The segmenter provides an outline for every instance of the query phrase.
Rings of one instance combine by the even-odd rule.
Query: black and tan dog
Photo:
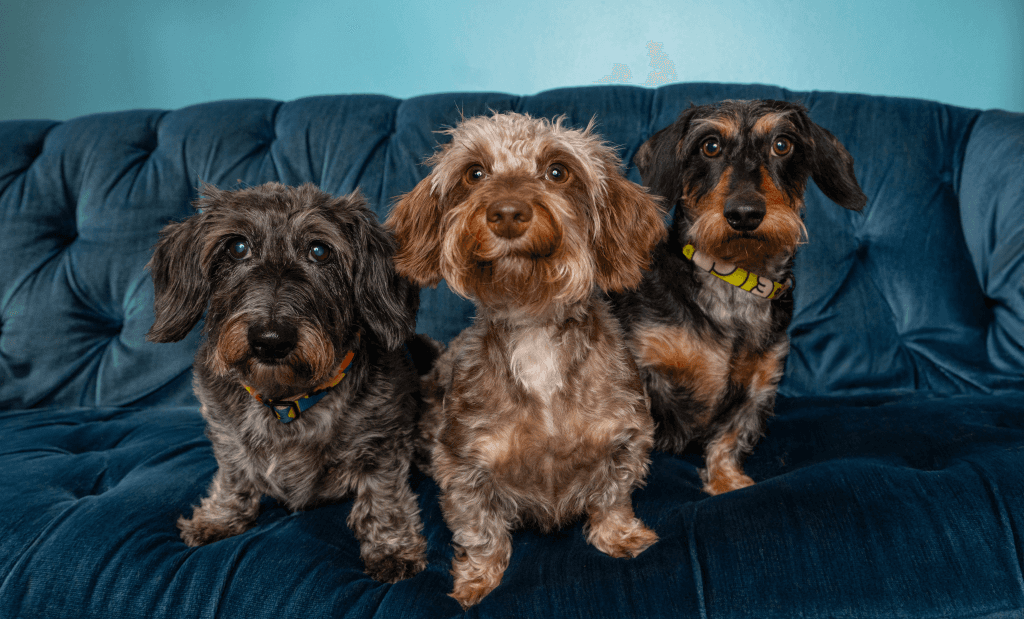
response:
[[[149,266],[155,285],[155,321],[148,338],[159,343],[181,340],[206,312],[205,338],[194,360],[195,389],[219,466],[207,494],[190,519],[179,519],[182,540],[194,547],[241,533],[255,524],[262,494],[272,496],[288,509],[297,510],[355,495],[348,523],[360,542],[360,553],[369,575],[384,582],[410,577],[425,567],[425,548],[417,501],[408,480],[417,405],[418,377],[402,348],[414,328],[419,291],[395,274],[393,263],[394,241],[380,226],[357,192],[337,199],[309,184],[297,188],[271,183],[229,192],[205,184],[195,205],[201,212],[164,228]]]
[[[789,346],[786,330],[792,317],[792,269],[795,252],[806,231],[801,218],[806,180],[811,176],[825,195],[844,208],[860,211],[867,201],[854,176],[852,157],[833,135],[811,121],[804,106],[779,101],[727,101],[686,109],[673,124],[657,133],[641,147],[634,159],[646,186],[676,208],[668,239],[654,250],[653,266],[638,289],[613,296],[614,306],[645,379],[657,425],[655,448],[680,454],[693,441],[701,441],[705,447],[704,491],[714,495],[754,484],[742,469],[742,461],[763,433],[767,418],[771,415]]]

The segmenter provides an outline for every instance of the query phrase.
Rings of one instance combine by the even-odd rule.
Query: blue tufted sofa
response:
[[[810,185],[805,216],[811,239],[798,256],[792,346],[776,414],[747,467],[757,486],[713,498],[700,492],[699,457],[655,454],[647,486],[633,495],[637,513],[662,540],[634,561],[611,559],[585,543],[580,525],[547,535],[526,529],[514,534],[514,554],[502,585],[469,613],[481,617],[946,617],[1024,617],[1024,117],[913,100],[694,82],[650,89],[622,86],[570,88],[523,97],[496,93],[443,94],[402,100],[381,96],[325,96],[285,102],[262,100],[214,102],[174,111],[136,110],[69,120],[0,122],[0,614],[2,618],[79,617],[451,617],[461,613],[450,592],[451,538],[440,515],[436,484],[414,473],[429,544],[429,568],[410,580],[386,586],[362,573],[357,542],[345,525],[350,502],[290,514],[268,499],[255,529],[203,548],[189,549],[180,541],[174,521],[201,498],[216,466],[189,380],[199,328],[181,343],[157,345],[143,339],[153,320],[153,287],[144,266],[163,224],[187,216],[200,179],[225,187],[275,180],[294,184],[311,181],[333,193],[361,189],[380,214],[428,172],[421,162],[445,136],[435,131],[468,115],[511,109],[549,117],[564,113],[575,127],[597,116],[602,134],[629,160],[642,142],[686,107],[729,97],[799,100],[851,150],[868,203],[862,215],[841,210]],[[471,319],[472,307],[442,286],[423,291],[418,330],[447,341]]]

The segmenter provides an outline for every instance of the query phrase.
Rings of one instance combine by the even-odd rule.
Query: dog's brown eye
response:
[[[310,260],[321,263],[327,260],[330,256],[331,252],[329,247],[322,243],[314,242],[310,247],[308,256]]]
[[[548,169],[546,173],[547,178],[552,181],[558,183],[565,182],[569,176],[567,169],[562,164],[552,164]]]
[[[717,137],[707,138],[702,144],[701,150],[704,155],[708,157],[717,157],[721,152],[721,146]]]
[[[241,237],[230,240],[227,246],[227,254],[233,259],[239,261],[249,258],[251,254],[251,250],[247,241]]]
[[[479,165],[474,165],[467,170],[465,177],[467,182],[472,184],[480,181],[487,175],[483,167]]]
[[[792,149],[792,142],[788,138],[780,137],[774,141],[772,149],[775,155],[782,156],[787,155]]]

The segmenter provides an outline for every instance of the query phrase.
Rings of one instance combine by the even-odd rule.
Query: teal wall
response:
[[[87,113],[135,108],[174,108],[214,99],[264,97],[285,100],[326,93],[381,93],[402,97],[445,91],[490,90],[528,94],[551,88],[614,81],[644,85],[680,81],[762,82],[797,89],[836,90],[932,99],[964,106],[1024,111],[1024,0],[865,0],[828,8],[816,0],[716,0],[630,3],[526,0],[504,4],[454,0],[420,3],[373,0],[330,2],[326,0],[0,0],[0,118],[67,118]]]

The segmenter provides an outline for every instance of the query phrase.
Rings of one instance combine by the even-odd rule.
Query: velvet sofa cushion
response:
[[[564,89],[523,97],[497,93],[457,93],[400,100],[372,95],[215,102],[173,111],[135,110],[68,120],[0,122],[0,499],[0,617],[447,617],[461,614],[450,592],[451,537],[440,515],[436,484],[414,473],[429,544],[428,570],[395,586],[374,582],[362,573],[356,541],[345,525],[350,501],[290,514],[267,499],[257,527],[239,536],[193,550],[179,540],[174,522],[202,497],[216,467],[191,388],[191,364],[200,328],[177,344],[149,344],[144,337],[153,320],[153,286],[144,268],[162,225],[189,215],[199,179],[228,188],[270,181],[315,183],[335,194],[361,189],[382,219],[392,202],[428,173],[422,163],[461,116],[511,109],[583,126],[595,115],[601,135],[619,147],[631,179],[640,180],[630,161],[640,144],[688,105],[728,98],[773,98],[799,101],[849,148],[869,203],[861,214],[841,210],[810,183],[805,218],[810,237],[797,256],[792,347],[776,413],[746,469],[759,484],[718,498],[701,494],[699,454],[678,457],[655,453],[647,486],[633,494],[637,512],[662,540],[635,560],[609,559],[584,542],[581,524],[547,535],[526,529],[514,534],[513,557],[502,584],[472,612],[479,616],[928,617],[1011,617],[1024,608],[1024,187],[1024,116],[920,101],[835,93],[795,92],[759,85],[676,84],[652,90],[621,85]],[[446,342],[471,320],[473,307],[442,285],[423,291],[418,329]]]
[[[804,617],[1014,617],[1024,608],[1024,582],[1020,570],[1024,545],[1024,421],[1018,392],[999,395],[782,398],[765,439],[746,464],[756,486],[712,498],[700,492],[699,459],[655,453],[647,485],[633,494],[637,514],[660,535],[660,541],[634,560],[610,559],[585,542],[581,523],[547,535],[528,529],[514,532],[512,560],[501,584],[471,612],[479,617],[746,617],[762,619]],[[429,546],[427,570],[392,586],[371,580],[361,570],[358,543],[345,524],[351,501],[290,514],[266,498],[256,528],[197,550],[184,546],[173,522],[197,503],[216,467],[200,416],[188,406],[169,408],[51,408],[0,412],[2,493],[8,499],[0,532],[0,617],[162,618],[455,617],[462,611],[450,597],[451,536],[440,514],[437,485],[417,473],[413,475]]]

